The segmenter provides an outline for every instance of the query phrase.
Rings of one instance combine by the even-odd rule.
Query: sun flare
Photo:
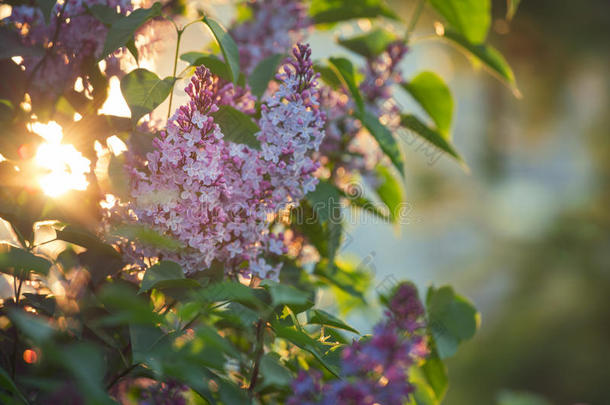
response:
[[[45,173],[39,176],[38,181],[40,187],[44,193],[52,197],[58,197],[70,190],[85,190],[88,185],[86,174],[90,172],[90,160],[84,157],[73,145],[60,143],[63,137],[62,127],[52,120],[48,124],[37,123],[31,124],[31,130],[44,138],[46,142],[42,143],[39,147],[34,159],[37,165],[41,168],[45,170]]]

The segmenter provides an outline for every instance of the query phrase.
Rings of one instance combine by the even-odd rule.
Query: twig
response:
[[[264,343],[263,339],[264,331],[264,322],[261,318],[257,324],[256,336],[257,340],[257,348],[256,348],[254,364],[250,381],[248,392],[252,395],[254,389],[258,379],[260,364],[264,349]]]

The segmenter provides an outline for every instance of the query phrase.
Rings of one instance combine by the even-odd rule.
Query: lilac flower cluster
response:
[[[208,268],[214,260],[221,262],[229,274],[255,275],[262,278],[278,278],[279,268],[260,257],[262,253],[285,254],[282,234],[269,233],[269,217],[314,189],[317,183],[313,173],[318,167],[310,155],[318,149],[323,137],[324,116],[319,107],[316,76],[310,59],[311,51],[308,46],[299,44],[293,50],[294,59],[286,62],[277,78],[281,83],[277,91],[263,101],[259,122],[260,131],[255,135],[261,146],[261,150],[227,140],[212,115],[223,105],[229,105],[248,114],[254,113],[254,99],[250,93],[216,77],[205,67],[199,67],[185,90],[190,98],[189,103],[180,107],[168,122],[166,128],[154,141],[155,150],[147,155],[147,168],[132,170],[132,194],[134,201],[131,207],[138,221],[146,223],[159,232],[173,237],[182,242],[186,248],[179,252],[163,252],[164,257],[181,263],[187,272]],[[144,247],[141,254],[148,257],[155,255]]]
[[[101,5],[109,7],[121,14],[126,15],[135,9],[136,0],[66,0],[54,4],[48,25],[36,1],[30,1],[25,5],[14,6],[10,15],[4,20],[15,29],[24,45],[41,51],[24,54],[21,65],[31,77],[32,99],[46,99],[53,100],[66,90],[73,88],[76,79],[80,76],[86,79],[86,75],[82,76],[82,71],[85,63],[95,64],[102,51],[108,28],[88,11],[92,6]],[[148,59],[157,44],[152,38],[153,30],[153,22],[144,26],[136,36],[136,46],[142,59]],[[127,68],[124,61],[131,58],[124,48],[106,58],[107,73],[116,74]],[[84,88],[89,87],[84,82]]]
[[[260,0],[249,2],[246,5],[251,13],[251,17],[246,21],[236,25],[229,32],[239,47],[241,68],[248,75],[260,61],[274,54],[287,52],[302,37],[301,32],[312,24],[307,15],[307,8],[302,0]]]
[[[329,116],[326,129],[327,135],[320,149],[320,159],[323,163],[332,162],[332,171],[329,175],[336,184],[341,186],[344,179],[350,179],[355,173],[359,173],[374,185],[376,180],[372,171],[383,159],[383,154],[370,134],[363,129],[359,121],[349,115],[349,111],[356,107],[345,89],[334,90],[326,86],[322,91],[321,104]],[[375,58],[367,61],[363,73],[365,77],[360,86],[360,90],[364,97],[367,109],[375,115],[383,119],[390,130],[395,130],[400,124],[400,110],[390,102],[393,84],[402,82],[398,65],[408,50],[406,46],[402,41],[397,41],[390,44],[382,54]]]
[[[416,287],[409,283],[401,283],[390,300],[386,313],[387,319],[375,326],[372,336],[353,343],[342,351],[341,379],[323,383],[318,372],[308,373],[301,371],[292,384],[293,394],[286,403],[289,405],[371,405],[375,404],[390,405],[401,405],[405,403],[414,389],[408,378],[410,368],[427,355],[426,337],[419,331],[426,325],[423,321],[424,309],[418,297]]]

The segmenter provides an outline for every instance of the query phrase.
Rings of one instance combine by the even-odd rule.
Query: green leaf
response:
[[[448,387],[448,375],[447,368],[440,358],[434,344],[431,347],[430,353],[426,358],[425,362],[421,367],[421,371],[429,386],[433,391],[439,403],[443,399]]]
[[[117,21],[122,18],[122,15],[115,10],[117,9],[101,4],[96,4],[87,7],[88,11],[92,15],[101,22],[108,27]]]
[[[397,37],[394,33],[380,28],[379,28],[360,35],[346,39],[339,40],[338,43],[344,47],[368,59],[373,59],[383,53],[392,42],[396,41]]]
[[[153,18],[161,15],[161,4],[157,1],[149,8],[140,8],[135,10],[130,14],[126,16],[121,16],[120,18],[113,21],[107,35],[102,52],[99,59],[101,60],[119,48],[126,46],[129,41],[133,39],[134,34],[140,27]],[[104,17],[108,17],[109,14],[105,14]]]
[[[62,229],[56,229],[55,231],[58,239],[83,247],[89,250],[98,252],[105,256],[110,256],[118,258],[122,256],[112,246],[103,242],[95,235],[84,229],[73,226],[67,226]]]
[[[137,124],[140,118],[151,112],[163,102],[171,92],[176,79],[172,77],[167,77],[162,80],[154,73],[141,68],[132,71],[121,79],[121,91],[131,111],[133,125]]]
[[[64,367],[68,370],[76,380],[78,389],[84,394],[90,403],[103,405],[108,404],[116,404],[107,394],[102,384],[106,368],[106,364],[103,352],[98,347],[86,342],[76,342],[62,348],[56,359]]]
[[[209,285],[196,292],[196,297],[205,301],[211,302],[232,301],[240,303],[246,306],[261,309],[265,308],[265,304],[259,298],[255,293],[254,290],[238,282],[234,282],[224,281],[225,282],[216,283]]]
[[[282,388],[289,387],[292,381],[292,375],[290,371],[280,363],[280,362],[272,353],[267,353],[261,358],[260,367],[260,374],[262,377],[262,383],[257,387],[257,391],[263,390],[269,387]]]
[[[325,311],[317,309],[312,310],[308,311],[308,324],[316,324],[328,326],[348,331],[356,334],[360,334],[358,331],[347,324],[340,319],[329,313]]]
[[[454,148],[448,141],[444,135],[429,127],[413,115],[405,114],[401,116],[401,125],[413,131],[435,146],[454,157],[458,162],[463,163],[462,158]]]
[[[284,55],[280,54],[274,54],[262,60],[254,69],[248,79],[248,84],[250,85],[251,91],[259,100],[262,97],[270,82],[274,77],[278,69],[278,67]]]
[[[401,85],[422,107],[435,123],[438,130],[448,137],[451,125],[454,106],[452,95],[450,90],[442,79],[435,73],[426,71],[419,74],[408,82]]]
[[[517,11],[518,8],[521,1],[522,0],[507,0],[507,10],[506,17],[508,21],[512,20]]]
[[[42,320],[42,317],[36,317],[20,309],[12,308],[8,310],[8,314],[11,320],[22,333],[34,341],[38,344],[42,344],[50,340],[55,333],[55,329],[50,326],[50,324]]]
[[[276,307],[280,305],[284,305],[288,306],[295,311],[296,314],[304,311],[314,305],[313,298],[308,292],[301,291],[289,285],[272,282],[265,282],[264,285],[270,293],[272,301],[272,305]]]
[[[47,275],[51,266],[51,262],[44,258],[33,254],[25,250],[7,245],[3,245],[9,249],[0,253],[0,270],[3,270],[7,268],[12,268],[17,271],[33,271],[38,274]]]
[[[461,296],[456,294],[452,288],[447,285],[438,289],[432,287],[428,290],[426,302],[428,317],[428,326],[431,333],[434,338],[440,358],[446,358],[451,356],[455,353],[460,342],[467,340],[473,337],[480,323],[480,315],[472,304],[468,300]]]
[[[140,289],[138,293],[148,291],[154,288],[160,289],[178,287],[200,287],[200,284],[195,280],[186,278],[180,265],[171,261],[161,261],[148,269],[145,273]]]
[[[314,339],[302,330],[298,330],[293,327],[282,326],[274,322],[273,327],[277,337],[287,340],[298,347],[309,352],[329,371],[336,376],[339,377],[339,370],[337,366],[331,362],[329,360],[326,354],[328,349],[320,342]]]
[[[46,25],[48,25],[50,21],[51,14],[56,3],[56,0],[36,0],[36,2],[37,6],[41,9],[45,22]]]
[[[34,46],[27,46],[22,44],[20,36],[16,31],[12,30],[5,26],[0,26],[0,59],[8,59],[15,56],[29,56],[40,57],[44,55],[45,51],[42,47]]]
[[[260,143],[255,135],[261,130],[259,128],[249,116],[230,106],[226,105],[221,105],[217,112],[211,114],[215,123],[219,125],[224,136],[223,140],[233,142],[239,144],[244,144],[255,149],[260,149]]]
[[[129,325],[130,342],[132,354],[132,364],[142,363],[146,363],[154,347],[166,336],[161,329],[155,326],[145,325]]]
[[[341,80],[337,75],[336,70],[326,65],[316,64],[314,64],[314,71],[320,74],[320,78],[327,84],[336,90],[340,88],[344,85]]]
[[[375,170],[378,178],[380,181],[376,189],[376,193],[388,209],[389,217],[394,224],[406,214],[401,210],[405,207],[405,193],[403,183],[396,178],[388,168],[382,165],[378,165]]]
[[[415,390],[412,395],[410,400],[406,405],[440,405],[440,401],[436,397],[434,390],[429,386],[423,376],[418,372],[412,372],[410,378],[411,382],[414,386]]]
[[[335,186],[327,181],[323,180],[319,182],[314,191],[309,192],[306,196],[318,218],[321,223],[325,223],[329,221],[337,222],[341,222],[342,218],[341,213],[341,194],[339,189]]]
[[[137,241],[144,245],[158,249],[167,251],[176,252],[184,248],[183,243],[172,237],[164,234],[162,234],[148,226],[140,224],[124,224],[112,229],[111,234],[121,236],[131,240]]]
[[[381,16],[397,20],[400,18],[381,0],[352,0],[348,1],[342,0],[313,0],[310,7],[310,13],[316,24],[325,23],[334,23],[359,18],[373,18]]]
[[[469,41],[476,44],[480,44],[485,42],[491,21],[491,0],[430,0],[430,4],[446,19],[450,26],[459,32]]]
[[[240,65],[238,48],[236,44],[225,28],[216,21],[206,16],[203,20],[206,25],[210,28],[219,45],[224,58],[231,72],[232,79],[233,83],[237,83],[239,76],[239,69]]]
[[[404,157],[401,149],[397,141],[389,129],[382,124],[381,123],[378,118],[368,111],[365,111],[358,116],[363,124],[378,143],[381,149],[389,158],[400,174],[402,176],[404,176]]]
[[[20,403],[28,404],[28,401],[20,391],[14,382],[4,368],[0,367],[0,387],[9,392],[14,394],[22,402]]]
[[[158,314],[154,313],[150,304],[146,299],[138,295],[132,285],[118,283],[106,283],[99,292],[98,297],[110,314],[99,322],[102,325],[119,325],[127,323],[141,325],[155,325],[159,320]]]
[[[348,89],[360,113],[364,111],[364,102],[357,83],[356,80],[356,72],[354,67],[350,60],[342,57],[331,57],[329,60],[331,66],[334,70],[337,76],[342,82],[344,86]]]
[[[192,66],[198,66],[203,65],[209,69],[211,73],[223,79],[228,81],[232,81],[231,71],[228,65],[224,62],[214,55],[200,52],[189,52],[181,55],[180,59],[186,61]]]
[[[501,53],[492,46],[483,44],[477,45],[470,42],[460,34],[447,28],[443,37],[456,46],[467,56],[481,63],[485,67],[488,72],[511,88],[516,97],[520,97],[521,95],[517,87],[513,71]]]

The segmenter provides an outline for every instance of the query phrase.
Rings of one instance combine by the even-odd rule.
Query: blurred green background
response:
[[[499,48],[513,67],[523,98],[517,99],[497,81],[482,72],[474,72],[465,57],[436,41],[417,40],[432,33],[431,26],[437,17],[427,12],[418,25],[411,51],[403,64],[407,79],[422,68],[436,71],[448,81],[457,102],[453,131],[455,143],[472,170],[468,175],[446,156],[432,165],[415,143],[405,146],[407,158],[407,199],[413,210],[395,238],[391,225],[362,224],[351,226],[352,239],[344,251],[372,259],[378,284],[389,276],[414,279],[423,291],[428,284],[450,284],[474,301],[482,316],[481,328],[475,339],[463,345],[455,357],[449,360],[450,387],[445,404],[610,404],[610,92],[610,2],[601,0],[574,2],[543,0],[523,0],[512,23],[504,21],[505,1],[493,3],[494,22],[489,41]],[[393,2],[406,19],[413,10],[413,2]],[[409,100],[398,100],[403,106],[410,107]]]

